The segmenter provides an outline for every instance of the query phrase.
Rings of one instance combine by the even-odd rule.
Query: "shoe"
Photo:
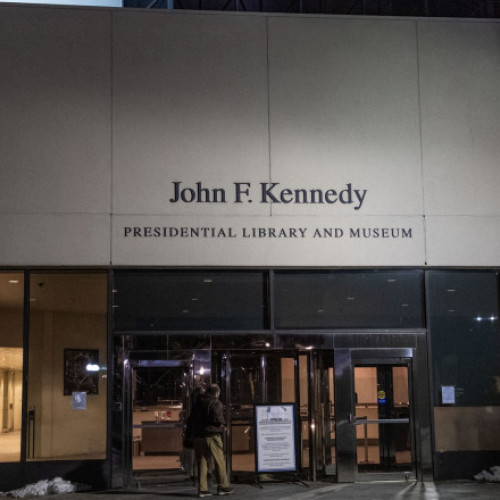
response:
[[[198,496],[199,498],[210,497],[214,495],[211,492],[207,491],[200,491],[198,492]]]
[[[228,495],[234,492],[234,489],[232,488],[226,487],[228,488],[220,487],[219,487],[217,491],[217,495],[221,496],[224,495]]]

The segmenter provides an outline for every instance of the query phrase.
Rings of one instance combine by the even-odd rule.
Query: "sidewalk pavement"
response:
[[[238,484],[232,485],[235,489],[234,493],[228,496],[228,500],[268,500],[380,500],[392,499],[397,500],[489,500],[500,500],[500,483],[486,483],[471,481],[428,482],[411,482],[405,482],[328,483],[324,482],[307,483],[264,483],[260,486],[249,484]],[[184,500],[197,497],[197,489],[191,484],[178,483],[138,490],[102,491],[82,492],[52,495],[37,498],[56,500],[162,500]],[[1,499],[13,498],[0,496]]]

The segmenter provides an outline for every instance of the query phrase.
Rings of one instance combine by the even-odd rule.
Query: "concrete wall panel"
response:
[[[116,216],[113,220],[113,236],[112,259],[114,265],[137,265],[139,258],[141,265],[182,265],[265,266],[355,266],[363,262],[378,266],[424,266],[424,242],[423,217],[339,217],[333,220],[327,217],[246,217],[230,218],[212,217],[196,218],[196,225],[191,217],[159,216]]]
[[[101,213],[110,211],[110,160],[111,156],[110,57],[110,12],[80,9],[50,8],[2,7],[0,18],[0,149],[0,213]]]
[[[459,22],[430,20],[418,22],[422,129],[425,205],[427,215],[471,215],[500,216],[500,199],[497,192],[500,181],[500,139],[500,23],[463,21]],[[488,221],[481,219],[476,223],[489,225]]]
[[[68,265],[77,266],[110,265],[110,217],[106,215],[53,214],[49,215],[22,214],[20,215],[0,215],[0,232],[1,236],[0,255],[0,261],[3,265],[16,266],[44,265],[61,266]]]
[[[114,212],[120,214],[212,214],[269,213],[269,207],[256,204],[239,205],[231,202],[216,204],[177,204],[168,202],[172,195],[172,182],[181,181],[184,187],[193,187],[199,181],[208,189],[221,188],[232,190],[234,182],[269,181],[268,152],[266,17],[199,14],[140,13],[134,12],[116,12],[114,28],[114,158],[113,180]]]
[[[455,217],[445,216],[431,216],[426,218],[426,230],[427,264],[431,266],[498,266],[500,262],[500,216],[494,217],[460,216]]]
[[[305,18],[290,16],[269,18],[271,160],[272,181],[312,188],[323,186],[344,186],[348,183],[367,191],[365,203],[356,213],[349,205],[275,205],[272,214],[310,214],[335,216],[339,213],[353,215],[422,215],[422,200],[417,73],[416,28],[414,21],[355,18]]]

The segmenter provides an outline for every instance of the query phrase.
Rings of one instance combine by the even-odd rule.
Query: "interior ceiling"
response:
[[[88,273],[75,274],[71,273],[49,273],[45,274],[33,274],[31,279],[30,302],[30,308],[34,311],[38,310],[66,312],[74,312],[92,314],[106,314],[107,306],[107,275],[103,273],[96,274]],[[15,310],[22,309],[24,296],[23,273],[0,273],[0,309]]]
[[[133,8],[205,10],[220,11],[264,12],[340,15],[390,16],[443,17],[478,18],[500,18],[500,0],[123,0],[124,7]]]

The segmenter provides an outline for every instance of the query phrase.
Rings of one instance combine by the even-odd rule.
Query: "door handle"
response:
[[[368,417],[366,416],[357,417],[350,414],[350,423],[354,425],[362,425],[367,423]]]

